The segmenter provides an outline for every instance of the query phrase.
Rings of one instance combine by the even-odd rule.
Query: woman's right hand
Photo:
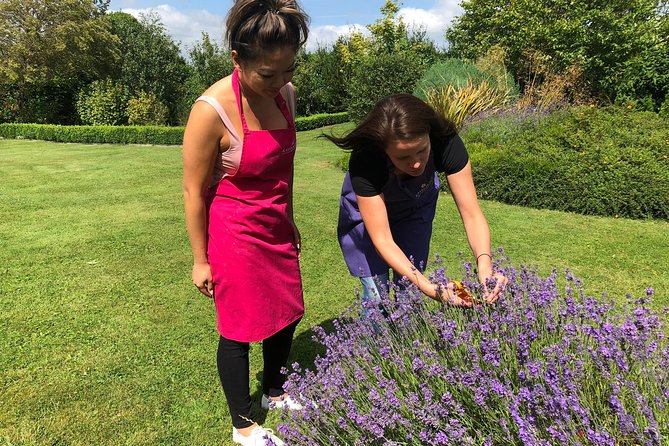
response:
[[[201,293],[210,298],[214,298],[214,290],[212,277],[210,265],[205,262],[203,263],[194,263],[192,273],[192,279],[193,283],[198,289]]]
[[[444,303],[455,306],[468,308],[473,306],[474,302],[468,290],[463,291],[462,285],[458,286],[458,283],[451,281],[446,284],[438,284],[435,288],[435,295],[433,298]]]

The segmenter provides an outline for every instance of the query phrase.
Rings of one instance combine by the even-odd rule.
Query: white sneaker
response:
[[[269,396],[262,394],[261,405],[264,410],[274,409],[300,410],[303,410],[303,406],[289,395],[284,395],[278,400],[272,400]]]
[[[234,442],[242,445],[243,446],[267,446],[271,445],[278,446],[283,446],[286,444],[275,435],[272,429],[267,429],[257,425],[251,432],[250,436],[245,436],[239,433],[237,429],[233,427],[232,437]]]

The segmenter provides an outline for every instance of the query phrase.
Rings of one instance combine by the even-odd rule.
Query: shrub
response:
[[[617,307],[605,297],[598,299],[585,295],[581,281],[566,271],[566,289],[559,291],[556,271],[546,278],[525,267],[517,269],[506,262],[498,265],[510,280],[500,300],[493,305],[479,304],[468,310],[429,303],[413,285],[396,292],[397,300],[384,296],[383,305],[387,316],[372,306],[366,319],[344,316],[334,322],[331,334],[315,326],[315,339],[325,347],[325,355],[316,359],[313,370],[303,370],[296,363],[285,387],[288,393],[301,396],[304,410],[284,413],[284,423],[278,427],[288,445],[525,445],[578,444],[601,445],[664,444],[669,438],[669,347],[660,316],[649,309],[652,289],[639,299],[628,298],[627,306]],[[480,287],[466,262],[464,282],[480,297]],[[434,282],[446,283],[444,268],[438,269],[432,277]]]
[[[142,91],[135,97],[128,101],[127,112],[129,125],[164,125],[168,119],[169,111],[166,105],[161,102],[153,93],[147,93]]]
[[[467,127],[462,134],[471,156],[475,183],[480,197],[518,205],[598,215],[638,218],[669,218],[669,132],[664,120],[654,113],[629,110],[618,107],[597,108],[591,107],[578,107],[554,112],[542,118],[512,113],[497,118],[491,117]]]
[[[16,82],[8,84],[0,83],[0,122],[31,123],[45,123],[72,124],[76,122],[77,116],[75,105],[76,96],[81,87],[81,82],[77,79],[56,79],[48,81],[36,81],[31,83],[23,82]]]
[[[502,105],[506,102],[508,97],[504,94],[489,86],[486,80],[477,85],[471,82],[459,88],[450,85],[428,90],[426,94],[426,101],[439,113],[454,123],[457,128],[461,128],[467,118],[478,114]]]
[[[298,91],[297,111],[299,116],[307,116],[315,114],[340,112],[346,109],[346,80],[342,72],[342,54],[334,48],[318,48],[314,53],[300,53],[300,60],[295,71],[293,81]]]
[[[481,71],[473,64],[460,59],[450,58],[443,61],[433,64],[418,81],[414,90],[413,94],[426,101],[428,91],[436,89],[441,89],[452,85],[456,90],[472,84],[476,86],[484,82],[489,82],[489,77]]]
[[[127,88],[109,79],[104,80],[95,81],[83,89],[79,92],[76,107],[80,118],[83,124],[88,125],[122,125],[127,124],[128,119],[127,112],[127,105],[130,98],[130,94]]]
[[[30,139],[59,142],[76,143],[124,144],[182,145],[184,127],[134,126],[71,126],[24,124],[0,124],[0,137],[16,139]]]
[[[19,139],[31,139],[60,142],[79,143],[132,144],[181,145],[185,127],[144,126],[70,126],[27,124],[0,124],[0,138]],[[308,130],[349,121],[346,112],[327,115],[323,114],[302,118],[297,118],[295,124],[298,131]]]
[[[482,73],[487,76],[489,83],[498,91],[506,96],[510,99],[516,99],[519,95],[519,88],[512,75],[508,70],[505,63],[507,50],[503,47],[496,45],[491,48],[486,54],[478,58],[475,63],[476,68]]]
[[[340,113],[324,114],[320,114],[304,117],[299,117],[295,119],[296,131],[303,131],[310,130],[326,126],[349,122],[349,116],[347,112],[338,112]]]
[[[414,89],[415,84],[421,76],[426,68],[409,53],[396,53],[386,54],[382,53],[377,55],[365,57],[353,70],[353,75],[349,87],[349,113],[352,120],[359,121],[368,113],[378,100],[388,95],[398,93],[411,93]]]
[[[519,108],[533,107],[542,110],[551,108],[559,104],[571,103],[577,105],[589,104],[593,102],[587,85],[583,77],[583,71],[578,64],[573,64],[562,70],[556,71],[551,68],[551,58],[537,50],[529,49],[524,52],[523,66],[525,74],[520,78],[524,86],[522,95],[517,104]]]
[[[669,119],[669,93],[668,93],[661,105],[658,112],[659,116],[663,118],[664,119]]]

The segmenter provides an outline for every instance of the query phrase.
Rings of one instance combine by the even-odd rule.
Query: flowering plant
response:
[[[628,294],[626,306],[617,307],[604,296],[600,300],[585,295],[581,281],[567,271],[564,291],[560,290],[555,270],[547,278],[527,267],[514,268],[506,258],[496,265],[510,280],[503,297],[495,305],[478,305],[469,310],[427,301],[410,283],[395,291],[396,299],[383,298],[383,311],[370,307],[366,319],[357,318],[352,311],[335,321],[333,333],[315,326],[315,339],[325,346],[325,356],[316,358],[313,370],[294,364],[285,391],[304,398],[304,411],[287,413],[279,431],[291,445],[669,445],[669,348],[660,316],[649,308],[652,288],[636,301]],[[476,294],[482,291],[466,262],[463,283]],[[447,283],[443,266],[433,274],[432,281]]]

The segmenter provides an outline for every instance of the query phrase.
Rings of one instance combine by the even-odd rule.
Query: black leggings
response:
[[[249,391],[249,343],[234,341],[220,336],[217,354],[217,363],[219,376],[226,398],[234,427],[238,429],[248,427],[253,424],[251,412],[251,399]],[[284,394],[283,385],[287,377],[281,373],[281,368],[286,365],[292,344],[293,336],[298,320],[263,341],[263,354],[264,364],[262,388],[265,395],[276,397]]]

